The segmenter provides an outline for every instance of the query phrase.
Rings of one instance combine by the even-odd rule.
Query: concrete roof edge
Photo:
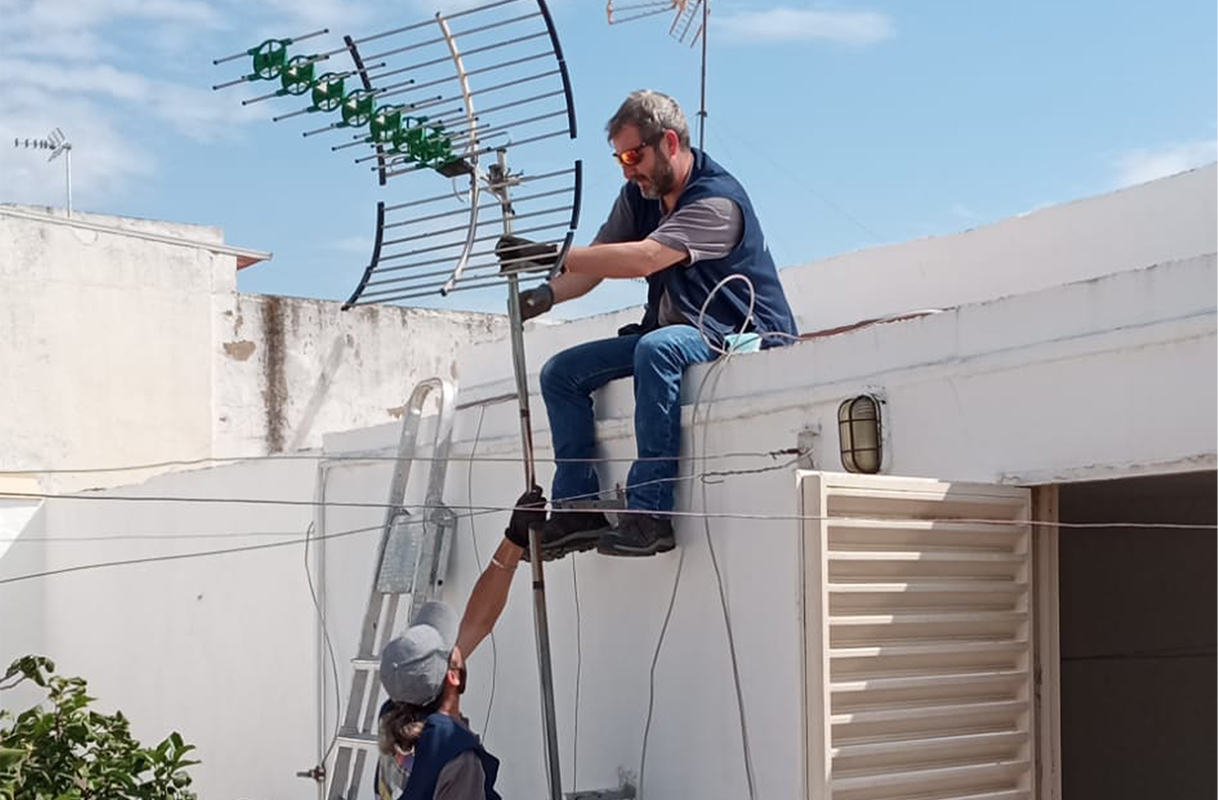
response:
[[[214,253],[234,256],[239,262],[244,261],[243,267],[259,261],[270,260],[273,256],[272,252],[261,251],[224,244],[114,226],[78,219],[36,212],[9,206],[0,206],[0,215],[41,222],[68,226],[101,232],[116,234],[158,242],[207,250]]]

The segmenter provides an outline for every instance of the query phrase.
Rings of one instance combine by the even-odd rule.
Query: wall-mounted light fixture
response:
[[[848,472],[874,474],[879,472],[882,459],[880,405],[878,399],[871,395],[862,395],[845,401],[839,406],[838,415],[839,434],[842,465]]]

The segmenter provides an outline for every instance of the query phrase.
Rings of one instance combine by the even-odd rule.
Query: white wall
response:
[[[1164,179],[1031,212],[951,236],[929,238],[851,253],[782,271],[783,281],[803,331],[821,330],[916,309],[941,308],[1017,294],[1217,251],[1215,220],[1218,214],[1215,189],[1218,165],[1211,165]]]
[[[0,394],[0,418],[8,422],[0,430],[0,471],[7,470],[138,462],[206,456],[210,453],[211,379],[210,371],[212,294],[233,290],[235,259],[206,250],[0,214],[0,280],[6,288],[0,298],[0,374],[5,375]],[[163,234],[207,237],[207,229],[161,224]]]
[[[1046,208],[961,233],[863,250],[781,269],[781,279],[802,333],[813,333],[925,309],[943,309],[1015,295],[1218,252],[1217,164],[1118,191]],[[570,344],[614,335],[619,326],[640,320],[642,308],[629,309],[563,322],[543,316],[525,325],[529,367],[535,371],[547,358]],[[511,363],[504,360],[501,341],[478,343],[461,356],[466,393],[495,393],[510,385]],[[476,383],[492,383],[496,378],[509,383],[474,388]]]
[[[5,671],[16,657],[29,653],[42,653],[45,649],[45,637],[48,627],[45,611],[46,584],[39,579],[24,582],[0,585],[0,672]],[[9,574],[32,574],[44,571],[47,553],[45,519],[42,503],[38,501],[0,499],[0,577]],[[24,684],[1,695],[6,708],[25,708],[41,700],[44,695]],[[21,643],[20,647],[10,647],[9,643]]]
[[[815,467],[839,470],[836,411],[840,401],[866,390],[885,398],[885,473],[985,482],[1028,483],[1215,468],[1216,456],[1215,259],[1210,255],[865,329],[739,359],[727,366],[710,410],[706,453],[759,452],[795,447],[801,430],[815,430]],[[580,790],[617,785],[619,771],[638,773],[650,664],[681,553],[636,561],[583,554],[548,568],[547,579],[563,773],[570,782],[574,761],[576,635],[582,640],[578,782]],[[794,797],[800,793],[800,611],[797,524],[795,487],[792,466],[773,473],[729,477],[708,487],[708,510],[771,515],[769,520],[710,520],[732,609],[760,797]],[[739,798],[745,791],[725,639],[702,521],[681,518],[676,533],[685,561],[674,614],[656,674],[657,696],[646,778],[649,797]],[[504,764],[504,796],[541,796],[544,786],[528,576],[522,570],[497,633],[497,654],[486,644],[474,654],[463,709]],[[454,507],[510,504],[522,487],[519,464],[453,461],[445,499]],[[515,410],[511,403],[488,407],[475,448],[481,410],[471,408],[458,417],[455,456],[518,456]],[[506,514],[498,513],[458,530],[447,598],[462,605],[478,572],[473,535],[483,564],[500,537]],[[633,451],[629,382],[619,380],[597,398],[598,434],[606,458],[628,459]],[[351,650],[362,604],[336,582],[356,579],[361,555],[352,548],[330,572],[331,621],[341,649]],[[329,496],[365,499],[387,484],[387,471],[352,467]],[[395,431],[384,428],[326,437],[330,453],[392,446]],[[552,472],[543,414],[534,423],[543,482]],[[678,510],[701,510],[698,484],[679,484]],[[332,529],[370,523],[368,513],[331,510]],[[750,468],[777,463],[767,457],[713,461],[711,469]],[[602,467],[603,488],[625,481],[625,461]],[[685,377],[687,405],[707,368],[699,366]],[[492,673],[498,687],[488,730],[485,711]],[[683,454],[689,457],[692,435],[687,429]]]
[[[43,569],[58,570],[78,566],[290,541],[291,545],[258,551],[68,572],[28,582],[1,584],[5,624],[0,642],[0,663],[30,652],[51,656],[60,674],[84,676],[100,710],[120,709],[131,720],[133,736],[150,745],[177,729],[206,766],[193,772],[199,797],[311,797],[311,783],[293,776],[317,762],[317,620],[308,592],[301,539],[310,521],[315,464],[307,460],[273,460],[157,477],[142,485],[48,501],[39,527],[49,540],[39,552]],[[213,498],[305,501],[298,505],[281,505],[114,499],[133,497]],[[26,574],[34,563],[8,557],[0,559],[0,579]],[[43,626],[9,624],[28,614],[45,619]],[[2,693],[0,702],[15,710],[20,699]],[[20,602],[10,605],[14,592],[25,592]]]
[[[95,467],[255,455],[319,446],[323,431],[359,427],[394,419],[416,381],[435,375],[454,377],[458,352],[474,342],[501,339],[507,328],[503,315],[396,308],[360,307],[344,313],[337,302],[238,294],[235,288],[236,259],[216,228],[84,214],[69,220],[16,207],[0,215],[0,374],[0,419],[21,422],[0,427],[0,471]],[[43,475],[43,486],[70,489],[120,484],[163,471],[159,468],[138,472]],[[169,241],[149,240],[132,232],[168,237]]]
[[[936,315],[871,327],[732,360],[709,404],[704,453],[764,452],[794,447],[802,430],[814,430],[814,467],[837,469],[836,407],[864,390],[884,398],[885,473],[987,482],[1029,483],[1216,468],[1216,266],[1212,248],[1178,260],[1153,261],[1105,277],[964,306]],[[291,774],[313,765],[317,738],[333,723],[334,682],[322,704],[316,691],[325,671],[304,579],[303,553],[294,548],[77,573],[46,579],[45,646],[67,671],[88,676],[96,695],[130,713],[141,736],[158,736],[175,726],[202,749],[197,784],[204,797],[312,797],[312,787]],[[678,552],[649,559],[619,560],[586,553],[546,569],[563,773],[572,788],[577,634],[582,647],[579,701],[578,789],[616,786],[620,773],[638,773],[650,665],[680,557],[685,559],[674,613],[656,671],[656,703],[645,780],[649,798],[740,798],[745,790],[726,647],[703,522],[687,517],[677,523]],[[708,509],[768,515],[766,520],[711,520],[735,629],[760,797],[796,797],[801,792],[801,656],[797,500],[793,466],[762,455],[715,459],[712,470],[782,465],[771,473],[730,476],[708,486]],[[528,575],[521,570],[495,639],[474,653],[463,709],[503,763],[504,797],[543,797],[544,780]],[[50,537],[87,533],[174,533],[175,539],[85,543],[66,551],[48,543],[43,556],[48,567],[202,548],[184,533],[302,529],[312,517],[310,507],[63,500],[49,502],[43,526]],[[343,698],[373,566],[375,535],[348,531],[381,523],[383,508],[331,505],[324,515],[323,592],[342,674],[336,686]],[[142,494],[280,498],[308,503],[314,496],[312,462],[280,459],[163,477],[138,488]],[[510,505],[523,486],[518,462],[453,460],[444,498],[454,508]],[[453,455],[513,459],[519,455],[518,421],[512,403],[459,413]],[[605,456],[604,487],[624,480],[633,445],[629,381],[617,381],[597,396],[598,434]],[[464,519],[457,532],[446,598],[460,606],[501,534],[506,512]],[[329,502],[384,503],[390,466],[344,463],[331,469],[324,486]],[[606,316],[571,326],[532,325],[528,337],[532,379],[546,354],[619,321]],[[396,446],[396,424],[325,436],[328,456]],[[540,478],[548,483],[551,456],[542,403],[533,395]],[[463,401],[511,388],[506,380],[477,385],[463,365]],[[699,483],[678,484],[678,509],[700,511]],[[694,391],[709,367],[698,367],[685,377],[686,423]],[[416,468],[409,502],[418,503],[426,469]],[[492,679],[497,687],[489,728],[485,711]],[[683,454],[689,457],[696,433],[686,429]],[[494,348],[478,351],[491,375]],[[235,712],[262,723],[233,726]],[[506,346],[496,356],[506,377]],[[1,560],[0,578],[15,573]]]

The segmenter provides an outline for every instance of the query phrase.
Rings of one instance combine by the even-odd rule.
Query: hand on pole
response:
[[[520,237],[509,235],[502,235],[496,244],[495,253],[500,262],[501,272],[509,272],[531,267],[551,267],[557,262],[558,248],[553,244],[539,243]]]
[[[518,546],[527,550],[529,546],[529,529],[534,527],[539,528],[546,523],[546,516],[545,507],[547,502],[540,487],[535,485],[528,491],[519,497],[504,534],[507,539]]]
[[[548,282],[519,292],[519,297],[522,322],[542,314],[551,309],[555,301],[554,290]]]

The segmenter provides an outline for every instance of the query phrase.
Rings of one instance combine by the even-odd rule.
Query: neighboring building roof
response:
[[[214,253],[235,256],[238,270],[262,261],[270,260],[273,256],[272,252],[261,251],[229,245],[222,242],[191,238],[134,227],[98,222],[77,216],[70,217],[52,213],[36,211],[32,208],[0,204],[0,214],[29,220],[62,225],[160,242],[204,249]]]

